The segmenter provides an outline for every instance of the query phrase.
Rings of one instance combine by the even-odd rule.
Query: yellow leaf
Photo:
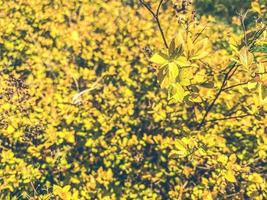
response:
[[[182,67],[189,66],[190,64],[190,62],[185,58],[187,57],[181,56],[174,60],[174,61],[176,64]]]
[[[170,63],[164,67],[160,69],[158,74],[158,78],[161,88],[168,88],[177,81],[176,80],[176,79],[179,73],[179,71],[178,66],[174,63],[172,62]]]
[[[256,173],[254,173],[248,177],[248,180],[255,183],[259,183],[260,184],[264,182],[264,181],[260,174]]]
[[[253,1],[252,3],[251,1],[251,6],[252,10],[259,13],[260,15],[261,13],[261,9],[260,5],[258,1]]]
[[[230,182],[235,183],[236,181],[236,180],[233,170],[229,170],[225,173],[224,177]]]
[[[247,85],[248,89],[251,90],[256,88],[257,86],[257,82],[249,82]]]
[[[187,152],[187,150],[184,143],[180,140],[176,140],[174,144],[176,148],[180,151]]]
[[[71,36],[71,38],[75,41],[79,41],[80,40],[79,33],[76,31],[72,31]]]
[[[111,169],[109,168],[106,174],[106,179],[108,180],[112,180],[113,176],[113,173]]]
[[[206,37],[206,39],[204,39],[198,42],[192,46],[192,49],[193,53],[191,59],[194,60],[198,60],[203,58],[209,55],[210,52],[208,50],[208,45],[209,41]]]
[[[254,58],[252,53],[250,52],[249,51],[247,47],[243,47],[240,51],[239,54],[239,58],[240,64],[244,66],[247,70],[253,63],[253,60]]]
[[[64,186],[63,188],[57,185],[54,185],[53,187],[53,191],[54,195],[60,196],[59,197],[63,200],[70,200],[71,198],[71,193],[69,192],[70,188],[70,186],[68,185]]]
[[[188,68],[182,68],[184,69],[180,69],[179,78],[178,82],[179,80],[179,82],[182,86],[186,86],[190,85],[190,81],[193,77],[193,75],[192,71]]]
[[[93,139],[89,138],[85,144],[86,147],[92,147],[94,143]]]
[[[9,134],[13,134],[15,132],[15,128],[13,126],[9,125],[7,129],[7,133]]]
[[[170,61],[167,60],[167,58],[165,58],[163,54],[155,53],[155,55],[154,53],[150,59],[151,62],[162,65],[166,64]]]
[[[222,154],[223,155],[219,155],[217,159],[217,161],[222,163],[224,165],[227,163],[228,159],[228,157],[227,156]]]
[[[187,93],[179,83],[174,84],[172,86],[171,93],[172,97],[171,95],[172,102],[182,102],[184,98],[187,94]]]
[[[235,154],[231,154],[229,158],[229,161],[233,163],[235,163],[237,159],[236,155]]]
[[[171,84],[176,82],[176,77],[178,76],[179,72],[178,66],[173,62],[171,63],[169,63],[168,66],[168,73],[170,80],[170,82]]]

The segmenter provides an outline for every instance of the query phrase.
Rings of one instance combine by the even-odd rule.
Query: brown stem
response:
[[[162,5],[164,0],[161,0],[157,8],[156,14],[152,9],[151,9],[149,5],[144,2],[144,0],[139,0],[139,1],[151,14],[155,20],[160,31],[162,39],[166,48],[168,49],[168,44],[166,38],[164,34],[164,32],[161,25],[160,21],[159,16],[160,9]]]
[[[245,115],[235,116],[222,118],[214,119],[206,121],[207,122],[208,122],[223,121],[233,119],[246,118],[244,117],[253,116],[250,114],[243,114]]]
[[[156,13],[157,16],[159,16],[160,9],[162,4],[164,0],[161,0],[158,6]]]
[[[220,88],[215,97],[211,103],[206,110],[206,111],[200,123],[197,128],[197,130],[200,130],[201,128],[205,123],[206,119],[214,105],[218,99],[222,92],[226,90],[225,87],[227,85],[227,81],[233,77],[237,70],[239,66],[238,64],[237,66],[237,62],[232,62],[234,63],[230,64],[230,68],[225,75],[224,78],[223,82]],[[266,28],[266,26],[259,30],[253,39],[250,43],[251,44],[245,44],[250,47],[249,48],[250,51],[253,45],[257,40],[263,33]]]
[[[206,111],[200,123],[197,128],[197,130],[201,130],[200,129],[204,124],[209,113],[213,107],[220,95],[223,91],[224,87],[225,87],[230,74],[234,68],[235,68],[237,63],[235,61],[231,66],[227,73],[225,74],[224,79],[220,88],[215,97],[211,103],[206,110]]]
[[[225,91],[236,87],[248,84],[250,81],[246,81],[248,82],[245,82],[237,84],[227,87],[223,88],[223,91]]]

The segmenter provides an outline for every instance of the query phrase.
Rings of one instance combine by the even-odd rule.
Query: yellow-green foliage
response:
[[[262,200],[267,198],[266,168],[267,164],[266,107],[266,32],[263,19],[246,31],[248,43],[256,39],[253,49],[244,44],[244,34],[239,21],[233,17],[233,27],[215,21],[213,17],[200,17],[195,20],[192,7],[188,7],[185,13],[174,13],[173,4],[181,1],[170,1],[160,9],[160,21],[170,48],[164,47],[161,35],[149,12],[137,2],[131,7],[118,0],[0,0],[0,7],[0,189],[0,199],[55,199],[72,200],[95,199],[226,199],[257,199]],[[234,62],[237,67],[233,76],[228,82],[202,125],[197,129],[208,107],[221,87],[226,72]],[[253,1],[252,11],[263,17],[264,8]],[[151,1],[152,8],[156,9],[159,1]],[[252,38],[259,30],[263,30],[258,39]],[[149,56],[148,45],[152,48],[152,57]],[[179,52],[174,53],[176,47],[180,48]]]

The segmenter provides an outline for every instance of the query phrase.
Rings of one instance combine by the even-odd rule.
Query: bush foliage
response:
[[[0,98],[0,199],[59,199],[68,200],[101,199],[250,199],[262,200],[267,198],[266,168],[267,153],[266,118],[267,102],[267,57],[266,7],[261,1],[247,1],[249,6],[247,11],[231,18],[232,25],[217,21],[213,16],[197,14],[191,1],[142,1],[130,2],[114,0],[1,0],[0,5]],[[198,10],[209,4],[195,4]]]

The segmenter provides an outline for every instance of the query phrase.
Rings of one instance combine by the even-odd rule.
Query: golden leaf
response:
[[[234,170],[229,170],[225,173],[224,177],[230,182],[235,183],[236,181],[235,175],[233,171]]]

